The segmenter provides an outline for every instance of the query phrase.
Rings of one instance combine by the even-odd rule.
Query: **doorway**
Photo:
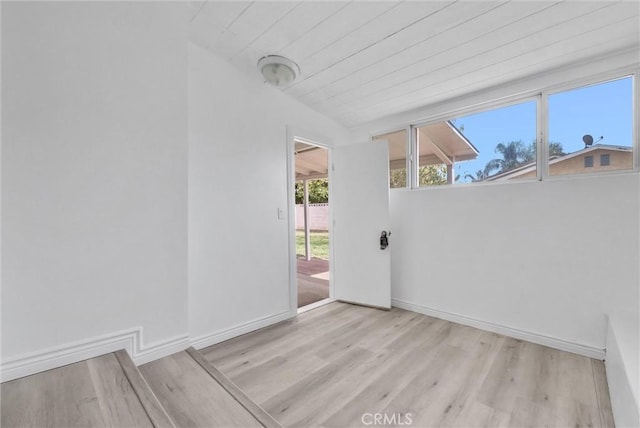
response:
[[[296,252],[296,283],[297,305],[298,311],[309,309],[328,302],[330,297],[330,225],[328,155],[328,149],[299,139],[294,139],[295,182],[295,230]]]

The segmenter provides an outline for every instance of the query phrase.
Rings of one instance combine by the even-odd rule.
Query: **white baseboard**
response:
[[[201,336],[191,340],[187,334],[143,346],[143,332],[141,327],[121,331],[46,349],[42,351],[22,355],[2,361],[0,365],[0,382],[4,382],[74,363],[123,349],[127,351],[136,365],[140,365],[181,351],[192,345],[198,349],[218,343],[229,339],[290,318],[295,315],[289,311],[252,321],[223,331]]]
[[[163,341],[155,343],[133,352],[132,359],[136,365],[144,364],[187,349],[190,345],[190,341],[188,335],[182,335]]]
[[[392,306],[418,313],[465,325],[515,338],[561,350],[601,360],[605,360],[605,350],[593,347],[570,342],[560,339],[529,332],[501,325],[435,309],[398,299],[392,299]]]
[[[262,318],[221,331],[191,339],[186,335],[176,337],[144,346],[142,344],[142,328],[131,329],[75,342],[34,353],[26,354],[3,361],[0,365],[0,381],[4,382],[92,358],[122,349],[126,349],[137,366],[183,350],[190,346],[201,349],[221,342],[291,318],[292,314],[289,310],[278,314]],[[605,350],[524,331],[439,310],[397,299],[392,299],[392,305],[396,307],[515,338],[598,359],[605,359]]]
[[[196,349],[201,349],[224,341],[268,326],[291,318],[296,315],[291,313],[288,309],[287,311],[277,314],[254,320],[228,329],[213,333],[199,336],[191,339],[191,345]]]
[[[125,348],[136,364],[142,364],[171,354],[186,349],[189,345],[188,336],[181,336],[144,346],[142,339],[142,327],[131,329],[74,342],[60,346],[54,347],[41,351],[22,355],[2,361],[0,365],[0,381],[3,382],[26,376],[92,358]]]

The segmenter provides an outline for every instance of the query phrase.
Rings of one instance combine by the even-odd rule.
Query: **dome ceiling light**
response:
[[[257,65],[265,80],[267,82],[277,87],[282,87],[294,82],[300,73],[300,69],[296,63],[284,57],[276,55],[268,55],[260,59]]]

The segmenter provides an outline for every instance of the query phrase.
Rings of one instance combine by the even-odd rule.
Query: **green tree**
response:
[[[478,170],[474,175],[470,174],[465,174],[465,179],[470,179],[472,182],[481,181],[487,178],[491,175],[489,170],[486,168],[483,170]]]
[[[526,145],[520,140],[507,143],[500,143],[495,147],[495,152],[500,154],[503,157],[490,160],[486,165],[485,170],[490,173],[494,171],[500,173],[508,171],[529,162],[535,158],[535,146],[530,145]]]
[[[531,162],[535,162],[536,156],[536,141],[533,141],[530,145],[526,145],[520,140],[507,143],[500,143],[495,147],[495,152],[500,154],[503,158],[497,158],[490,161],[486,164],[484,170],[476,172],[476,178],[468,174],[464,177],[469,177],[474,181],[478,181],[486,178],[494,172],[499,173],[506,172],[523,165]],[[566,154],[561,143],[557,142],[549,142],[549,156],[562,156]]]
[[[433,165],[423,166],[419,168],[419,186],[439,185],[447,183],[447,170],[446,165],[443,164],[439,165]]]
[[[418,173],[420,186],[438,185],[447,183],[447,174],[445,165],[429,165],[420,167]],[[406,169],[402,169],[390,170],[390,188],[401,188],[406,187],[407,179]]]
[[[329,195],[328,183],[328,179],[324,179],[308,180],[309,199],[309,203],[327,203]],[[304,187],[302,181],[295,182],[295,196],[296,204],[304,204]]]
[[[567,154],[564,152],[562,144],[558,142],[550,142],[549,145],[549,156],[563,156]],[[535,145],[535,142],[531,144]]]
[[[406,172],[406,168],[401,169],[390,170],[390,188],[401,188],[406,187],[406,179],[407,175]]]

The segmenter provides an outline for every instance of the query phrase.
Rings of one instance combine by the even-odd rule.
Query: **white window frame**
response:
[[[506,101],[504,99],[482,104],[483,105],[457,110],[455,114],[446,114],[432,118],[426,121],[419,122],[411,126],[412,130],[422,127],[444,122],[448,120],[457,119],[461,117],[480,113],[534,101],[536,104],[536,134],[540,136],[541,130],[539,115],[541,100],[541,93],[524,97],[513,97]],[[419,186],[418,180],[415,181],[413,189],[426,189],[435,188],[485,185],[501,184],[505,182],[458,183],[450,184],[444,184],[436,186]],[[537,174],[536,178],[530,178],[518,180],[518,182],[528,182],[541,179],[539,176],[539,162],[538,158],[540,150],[539,144],[537,144],[536,151],[536,168]],[[412,139],[411,146],[415,154],[418,150],[415,132],[412,132]],[[419,167],[418,162],[414,162],[412,169],[417,176]]]
[[[637,114],[640,110],[639,104],[640,95],[638,89],[638,77],[640,74],[640,69],[634,69],[627,72],[622,72],[602,74],[595,78],[583,79],[569,83],[557,85],[542,92],[542,97],[547,107],[549,96],[556,94],[598,85],[627,78],[631,78],[632,88],[632,139],[633,167],[629,169],[621,169],[605,171],[601,170],[594,172],[574,174],[549,175],[549,168],[548,155],[545,154],[543,162],[546,167],[546,173],[541,179],[551,181],[575,178],[585,178],[632,173],[638,173],[640,164],[640,144],[638,140],[638,132],[639,122]],[[546,108],[545,115],[545,137],[549,135],[548,108]],[[544,148],[548,151],[549,138],[545,138]]]
[[[547,86],[543,89],[508,96],[463,108],[436,115],[409,125],[396,127],[393,131],[377,133],[379,135],[406,130],[407,140],[407,178],[406,189],[419,190],[456,187],[509,184],[536,181],[549,181],[570,179],[579,177],[583,178],[634,173],[638,173],[640,168],[640,120],[638,116],[640,109],[640,68],[635,67],[625,67],[614,71],[599,74],[589,77]],[[537,105],[536,124],[537,140],[536,161],[536,178],[519,180],[511,182],[504,182],[457,183],[452,185],[430,186],[418,186],[417,140],[415,134],[417,128],[491,110],[512,106],[531,101],[536,101]],[[612,81],[628,78],[632,78],[632,135],[633,169],[602,171],[590,173],[558,175],[553,176],[549,175],[548,144],[549,123],[548,110],[548,101],[549,95],[606,83]]]
[[[403,127],[397,127],[392,129],[392,130],[376,133],[377,134],[370,137],[372,141],[377,138],[381,136],[405,131],[406,137],[405,151],[406,171],[406,177],[405,186],[401,187],[391,188],[390,183],[388,183],[391,191],[401,190],[405,190],[411,188],[411,184],[412,175],[411,171],[412,163],[411,155],[412,153],[410,137],[411,130],[411,126],[407,126]],[[389,169],[389,177],[388,182],[390,180],[391,169]]]

